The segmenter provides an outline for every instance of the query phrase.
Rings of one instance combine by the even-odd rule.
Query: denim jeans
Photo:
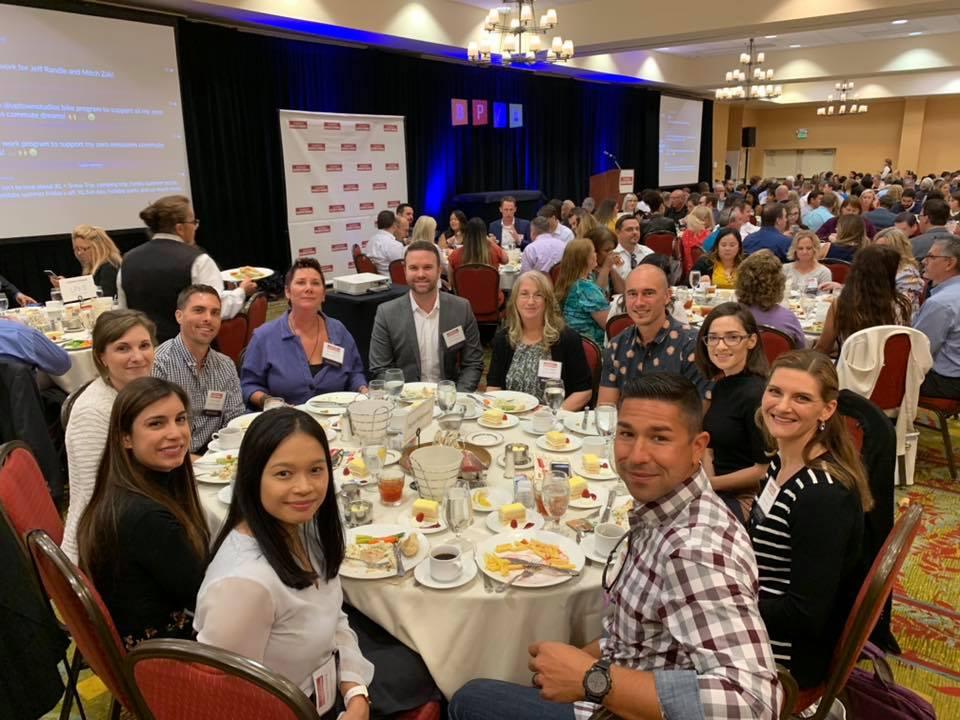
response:
[[[503,720],[508,717],[525,720],[573,720],[574,714],[573,705],[553,703],[539,698],[539,688],[521,686],[501,681],[480,679],[469,682],[454,695],[450,703],[448,716],[449,720]]]

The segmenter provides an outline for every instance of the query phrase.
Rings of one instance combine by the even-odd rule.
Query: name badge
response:
[[[337,697],[337,655],[332,655],[326,662],[313,672],[312,676],[315,693],[316,709],[321,716],[333,707]]]
[[[343,365],[345,351],[343,347],[332,344],[326,341],[323,346],[322,356],[324,360],[335,366],[339,367]]]
[[[443,333],[443,337],[448,350],[463,343],[466,341],[464,331],[462,326],[458,326]]]
[[[562,362],[560,362],[549,360],[539,360],[538,377],[544,379],[561,379]]]
[[[761,514],[761,518],[766,517],[769,513],[773,506],[779,493],[780,489],[776,481],[770,479],[767,483],[759,498],[757,500],[755,506]]]
[[[207,392],[203,408],[203,414],[206,416],[217,417],[221,415],[225,403],[226,393],[222,391],[211,390]]]

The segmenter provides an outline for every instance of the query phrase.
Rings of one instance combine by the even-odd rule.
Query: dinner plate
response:
[[[356,401],[365,399],[367,397],[361,393],[345,391],[337,391],[320,394],[309,399],[306,404],[308,405],[320,403],[331,403],[344,406],[348,405]]]
[[[566,435],[569,441],[564,448],[557,448],[550,445],[548,443],[545,435],[539,437],[536,442],[536,445],[541,449],[550,452],[564,453],[579,450],[582,446],[582,440],[578,437],[571,435]]]
[[[595,422],[594,416],[591,412],[587,425],[585,429],[581,425],[583,416],[583,412],[570,413],[564,416],[562,421],[565,428],[582,436],[599,436]]]
[[[499,509],[502,505],[509,504],[513,499],[512,494],[503,488],[485,487],[474,489],[471,493],[472,506],[475,512],[488,513]],[[485,506],[478,503],[477,496],[480,493],[485,493],[489,504]]]
[[[400,523],[406,527],[411,528],[426,535],[443,532],[448,529],[441,512],[436,520],[429,520],[417,521],[414,515],[409,512],[405,512],[400,518]]]
[[[340,565],[340,575],[347,578],[368,580],[396,577],[395,571],[367,567],[358,561],[345,559]],[[393,524],[369,524],[346,530],[346,544],[353,544],[357,536],[362,535],[381,537],[412,532],[409,528]],[[428,557],[430,549],[427,539],[421,532],[415,532],[419,537],[420,546],[417,554],[411,558],[402,557],[404,569],[408,572]]]
[[[221,502],[227,505],[230,505],[232,500],[233,485],[231,484],[222,488],[217,494],[217,499]]]
[[[593,486],[588,484],[587,489],[597,497],[586,498],[579,496],[576,498],[571,497],[569,504],[570,508],[581,510],[587,510],[601,507],[606,503],[608,492],[607,488]]]
[[[304,404],[295,406],[297,410],[301,410],[315,417],[322,417],[341,416],[345,411],[345,407],[335,404],[328,404],[324,405],[316,404],[311,405],[309,402]]]
[[[474,551],[477,565],[482,572],[498,582],[506,582],[522,571],[513,571],[506,576],[487,570],[484,559],[486,554],[496,554],[496,548],[500,545],[511,543],[524,539],[535,539],[541,542],[556,545],[567,557],[576,570],[582,572],[586,558],[581,548],[574,540],[549,531],[533,530],[529,531],[516,531],[500,533],[477,544]],[[513,587],[530,588],[548,587],[558,585],[570,580],[573,576],[547,571],[541,571],[514,583]],[[507,554],[530,559],[535,562],[540,562],[541,558],[528,551]]]
[[[424,399],[434,400],[436,396],[437,383],[429,382],[406,382],[400,396],[400,400],[406,402]]]
[[[486,395],[492,398],[490,406],[497,407],[508,413],[521,413],[529,411],[539,406],[540,402],[535,396],[525,393],[513,391],[500,390],[486,393]],[[502,401],[513,402],[516,406],[509,410],[499,407],[497,401]]]
[[[235,417],[228,423],[228,427],[240,429],[246,431],[250,425],[262,412],[251,412]]]
[[[522,530],[528,530],[532,531],[540,529],[544,526],[544,519],[540,514],[533,510],[527,510],[526,519],[522,522],[518,522],[518,529],[512,529],[509,523],[505,525],[500,522],[499,515],[499,506],[495,506],[496,512],[490,512],[487,516],[485,523],[490,532],[499,533],[515,532]],[[526,528],[527,524],[532,524],[532,527]]]
[[[625,529],[630,530],[629,519],[629,512],[628,505],[631,509],[635,503],[633,497],[628,494],[622,494],[614,501],[612,511],[608,521],[612,522]]]
[[[239,283],[246,279],[257,280],[263,279],[274,274],[272,269],[263,267],[245,266],[228,269],[221,271],[221,277],[226,282]],[[242,273],[244,269],[249,269],[250,273],[246,274]]]
[[[491,429],[509,429],[519,424],[519,418],[514,415],[507,414],[507,420],[499,424],[488,423],[481,414],[476,421],[480,426]]]
[[[458,577],[449,581],[437,581],[430,573],[430,560],[417,565],[414,570],[414,575],[417,581],[424,586],[432,589],[443,590],[456,588],[467,584],[478,575],[478,567],[473,557],[473,552],[461,554],[462,571]]]
[[[488,430],[471,432],[465,438],[466,441],[482,447],[494,447],[504,442],[504,438],[501,433]]]
[[[236,462],[238,455],[238,450],[229,450],[231,451],[208,452],[193,462],[193,468],[196,479],[200,482],[211,484],[230,484],[236,476]],[[229,468],[230,472],[224,472]]]
[[[590,472],[585,469],[582,464],[582,457],[578,457],[573,464],[573,468],[574,473],[589,480],[595,480],[599,481],[614,480],[619,477],[610,465],[609,461],[601,460],[601,469],[597,472]],[[607,468],[602,467],[603,464],[608,464]]]

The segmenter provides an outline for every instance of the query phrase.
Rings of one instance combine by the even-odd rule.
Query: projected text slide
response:
[[[698,180],[700,157],[702,110],[703,106],[702,101],[681,99],[663,95],[661,99],[659,133],[659,177],[658,184],[662,187],[696,183]]]

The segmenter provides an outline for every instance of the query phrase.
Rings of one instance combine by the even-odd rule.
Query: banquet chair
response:
[[[242,313],[230,319],[221,321],[221,326],[216,338],[217,348],[220,352],[230,357],[234,364],[238,364],[241,350],[245,347],[248,334],[248,321],[246,316]]]
[[[765,325],[760,325],[760,339],[769,364],[772,364],[779,356],[796,348],[795,344],[792,338],[781,330]]]
[[[606,324],[606,335],[608,339],[612,339],[630,327],[634,325],[633,320],[625,313],[621,313],[609,317]]]
[[[796,681],[786,668],[778,663],[777,668],[778,681],[783,692],[783,698],[780,708],[780,717],[784,718],[788,718],[790,714],[788,711],[794,707],[799,693],[799,688]]]
[[[671,257],[677,257],[677,239],[674,234],[667,232],[657,232],[648,235],[642,239],[642,244],[649,248],[655,253]]]
[[[500,279],[498,270],[492,266],[480,263],[470,263],[458,267],[454,274],[454,286],[457,290],[457,294],[470,302],[475,317],[478,324],[498,324],[502,316],[503,310],[503,295],[499,288]]]
[[[595,407],[597,401],[600,377],[602,366],[602,354],[601,349],[595,342],[588,338],[581,336],[582,345],[587,364],[590,369],[591,374],[592,392],[588,407]]]
[[[125,657],[124,664],[154,720],[259,720],[264,717],[273,720],[320,720],[313,703],[296,685],[257,662],[228,651],[193,641],[174,639],[152,639],[140,644]]]
[[[121,707],[139,718],[150,718],[137,689],[123,666],[123,658],[126,652],[116,627],[101,597],[91,582],[67,557],[47,533],[38,529],[27,535],[27,544],[45,590],[71,635],[84,659],[113,696],[111,719],[119,718]]]
[[[903,513],[886,540],[869,571],[854,602],[828,668],[826,681],[820,686],[801,691],[793,708],[794,714],[802,711],[819,700],[819,704],[811,720],[822,720],[827,717],[835,699],[840,695],[860,657],[862,652],[891,592],[898,573],[918,532],[922,510],[920,504],[913,504]]]
[[[354,260],[361,254],[362,254],[362,250],[360,244],[354,243],[351,249]]]
[[[829,268],[834,283],[844,284],[849,273],[850,269],[850,263],[844,260],[829,258],[820,259],[820,263]]]
[[[249,344],[251,338],[256,329],[265,324],[268,310],[268,297],[266,293],[258,290],[247,299],[241,312],[246,316],[247,322],[247,330],[244,342],[244,347]]]
[[[357,273],[370,273],[377,274],[377,268],[371,259],[365,254],[361,252],[354,257],[355,268]]]
[[[391,262],[389,266],[389,274],[393,285],[407,285],[403,259],[398,259]]]
[[[949,428],[949,418],[960,416],[960,400],[934,397],[928,397],[921,395],[918,402],[918,407],[933,413],[938,419],[938,424],[934,425],[918,422],[916,424],[941,431],[944,449],[946,454],[950,475],[953,480],[958,480],[957,464]]]
[[[67,428],[73,407],[79,397],[96,378],[88,381],[69,394],[62,404],[60,413],[61,425],[65,433]]]

